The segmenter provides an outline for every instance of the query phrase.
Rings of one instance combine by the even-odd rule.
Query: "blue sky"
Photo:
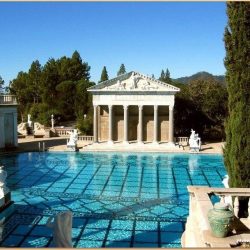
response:
[[[110,78],[115,77],[121,63],[125,64],[127,71],[135,70],[145,74],[159,76],[161,69],[170,69],[171,77],[175,78],[193,74],[199,71],[207,71],[214,74],[225,74],[223,62],[225,54],[223,39],[223,34],[227,19],[225,2],[60,2],[35,2],[31,3],[25,2],[0,2],[0,32],[1,36],[0,47],[0,74],[6,83],[17,76],[18,71],[27,71],[33,61],[38,59],[43,66],[49,58],[59,58],[63,56],[71,56],[75,50],[79,51],[81,58],[91,66],[91,79],[96,82],[100,79],[101,71],[105,64]]]

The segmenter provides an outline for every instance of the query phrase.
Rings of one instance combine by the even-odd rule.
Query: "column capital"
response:
[[[128,109],[129,105],[123,105],[123,109],[126,110]]]
[[[158,111],[156,110],[158,110],[158,105],[154,105],[154,110]]]
[[[139,110],[143,110],[143,105],[138,105]]]
[[[96,108],[100,105],[94,104],[93,107]]]
[[[174,105],[169,105],[169,110],[173,110],[174,109]]]
[[[113,107],[113,105],[108,105],[110,111]]]

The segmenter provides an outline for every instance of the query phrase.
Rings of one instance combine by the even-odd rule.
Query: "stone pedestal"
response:
[[[44,137],[46,138],[50,138],[51,136],[51,134],[50,129],[45,129],[45,133]]]
[[[67,145],[67,151],[76,152],[77,150],[77,146],[75,145]]]

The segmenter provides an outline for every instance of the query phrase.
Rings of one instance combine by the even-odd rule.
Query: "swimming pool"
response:
[[[5,166],[8,173],[7,185],[12,190],[12,199],[15,203],[16,211],[6,222],[3,229],[1,246],[30,247],[53,247],[51,230],[45,226],[49,217],[62,211],[69,210],[73,212],[73,222],[72,235],[73,247],[181,247],[180,242],[188,213],[188,201],[187,185],[200,185],[222,187],[221,181],[226,173],[222,156],[218,155],[189,154],[137,153],[76,153],[72,152],[66,153],[52,153],[48,152],[38,153],[31,152],[4,156],[0,160],[0,164]]]

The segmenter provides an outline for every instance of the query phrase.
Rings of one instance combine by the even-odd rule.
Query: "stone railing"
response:
[[[213,188],[201,186],[188,186],[189,198],[189,215],[187,219],[186,227],[181,239],[182,247],[221,247],[225,248],[232,247],[236,246],[243,242],[250,242],[250,217],[246,218],[238,218],[239,206],[239,197],[250,197],[250,188]],[[235,218],[234,226],[232,235],[224,238],[218,238],[214,237],[211,233],[211,229],[209,224],[207,215],[209,210],[213,208],[212,202],[210,198],[211,194],[219,197],[221,202],[225,202],[231,203],[234,210]],[[248,204],[248,213],[250,216],[250,201]],[[234,201],[232,205],[233,199]]]
[[[176,144],[177,144],[181,146],[188,146],[189,144],[189,137],[175,137],[175,140]]]
[[[93,142],[93,136],[79,135],[78,137],[78,141],[82,141]]]
[[[16,96],[12,95],[2,94],[0,94],[0,105],[16,105],[17,103],[17,101]]]
[[[57,128],[59,127],[55,128],[55,132],[57,136],[62,137],[70,137],[70,133],[73,133],[74,129],[70,128]]]

